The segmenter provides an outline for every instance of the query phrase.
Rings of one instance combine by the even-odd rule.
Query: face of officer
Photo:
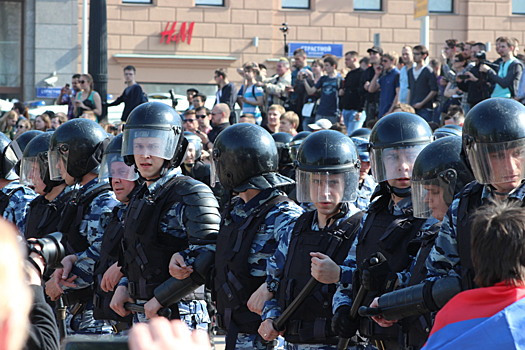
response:
[[[420,150],[415,148],[392,148],[384,151],[383,156],[384,167],[386,168],[388,183],[392,186],[398,188],[406,188],[410,187],[410,178],[414,162]]]
[[[160,175],[165,159],[151,155],[154,154],[161,154],[160,147],[164,144],[161,139],[150,137],[144,137],[142,138],[137,138],[133,140],[133,148],[135,164],[141,176],[148,180],[158,178]]]
[[[521,147],[515,148],[489,153],[490,166],[494,174],[494,179],[501,179],[501,182],[492,184],[498,192],[507,193],[518,187],[521,182],[522,166],[522,162],[524,159],[524,155],[525,149]]]
[[[57,164],[57,168],[59,169],[60,174],[62,178],[68,186],[71,186],[75,184],[75,180],[67,171],[67,166],[63,158],[62,157],[58,160]]]
[[[371,165],[369,161],[366,162],[361,160],[360,175],[359,181],[360,179],[360,181],[364,180],[366,176],[369,172],[371,167]]]
[[[318,212],[318,215],[322,215],[328,218],[337,213],[339,205],[345,190],[344,174],[312,174],[310,185],[310,195]]]
[[[33,185],[34,191],[40,195],[45,195],[45,191],[44,190],[46,186],[41,177],[40,166],[38,162],[33,162],[31,172],[29,176],[31,180]]]
[[[432,212],[432,216],[437,219],[441,221],[444,217],[448,209],[448,206],[444,200],[444,193],[443,189],[439,186],[435,185],[425,185],[424,187],[427,192],[425,197],[425,201],[428,205],[429,208]]]
[[[129,195],[132,191],[136,185],[134,181],[126,180],[124,179],[129,177],[129,173],[134,170],[132,169],[123,162],[112,162],[110,166],[111,181],[112,187],[116,197],[120,202],[125,203],[129,202]]]
[[[189,142],[187,147],[186,152],[184,163],[189,165],[193,165],[195,162],[195,158],[196,152],[195,145],[191,142]]]

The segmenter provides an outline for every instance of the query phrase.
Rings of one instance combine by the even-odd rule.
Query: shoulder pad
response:
[[[483,187],[484,186],[475,180],[465,185],[465,186],[461,191],[461,197],[467,197],[471,195],[472,194],[482,191]]]

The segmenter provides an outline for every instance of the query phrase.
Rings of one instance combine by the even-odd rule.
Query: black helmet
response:
[[[372,174],[378,183],[389,180],[400,179],[404,179],[409,180],[411,176],[413,163],[421,150],[432,141],[432,131],[427,122],[421,117],[417,115],[405,112],[396,112],[383,117],[374,125],[370,137],[371,156]],[[388,188],[395,194],[401,197],[405,197],[410,195],[410,187],[398,188],[393,186]]]
[[[111,139],[104,152],[102,159],[99,174],[99,180],[109,180],[111,184],[111,178],[114,177],[130,181],[136,181],[139,177],[134,167],[126,164],[121,154],[123,134],[119,134]]]
[[[35,137],[43,133],[42,131],[36,130],[30,130],[25,132],[19,136],[8,145],[3,152],[5,165],[3,166],[7,169],[8,168],[14,169],[17,174],[20,175],[20,162],[22,158],[24,150],[28,143]]]
[[[257,189],[262,190],[275,187],[293,184],[293,180],[278,174],[278,155],[275,143],[270,134],[263,128],[254,124],[240,123],[224,129],[216,138],[213,149],[213,162],[212,171],[217,175],[220,182],[228,191],[243,192],[249,189]],[[213,173],[211,179],[215,178]]]
[[[158,102],[147,102],[136,107],[130,114],[124,127],[122,150],[122,154],[127,164],[132,165],[135,163],[134,154],[138,154],[136,149],[134,149],[134,140],[138,138],[155,138],[163,142],[160,146],[154,150],[150,149],[144,150],[148,155],[160,157],[166,160],[165,167],[168,168],[179,166],[185,154],[187,144],[187,140],[182,137],[182,120],[178,113],[171,107],[165,104]]]
[[[349,137],[356,137],[368,139],[370,138],[370,135],[372,130],[368,128],[358,128],[349,134]]]
[[[514,182],[525,178],[525,106],[513,99],[501,98],[492,98],[479,103],[470,110],[465,119],[463,130],[463,145],[476,180],[480,183],[487,184]],[[509,166],[504,161],[512,158],[521,163],[520,170]],[[490,157],[490,155],[497,155],[497,157]],[[499,159],[495,165],[495,158]]]
[[[356,147],[352,141],[345,135],[335,130],[325,130],[317,132],[306,138],[299,148],[297,159],[295,162],[296,169],[297,189],[297,198],[299,202],[317,202],[328,201],[327,195],[330,184],[333,179],[335,174],[342,174],[341,179],[345,180],[340,183],[341,189],[339,192],[342,196],[339,202],[355,200],[359,176],[360,163]],[[317,187],[314,190],[314,180]]]
[[[351,137],[352,142],[354,143],[357,149],[359,157],[362,163],[363,162],[370,162],[370,151],[369,153],[370,145],[369,140],[364,138],[356,137]]]
[[[271,135],[275,141],[279,156],[279,165],[282,166],[292,165],[292,161],[290,151],[290,143],[293,138],[291,134],[284,132],[279,132]]]
[[[200,160],[202,153],[203,146],[202,145],[202,140],[198,136],[193,133],[188,131],[184,131],[183,135],[186,140],[194,146],[195,150],[195,161]]]
[[[41,180],[46,187],[42,190],[46,193],[49,193],[53,188],[63,183],[63,180],[53,181],[50,177],[48,155],[50,142],[53,131],[41,133],[29,141],[29,142],[24,149],[20,167],[20,182],[25,185],[37,187],[37,182]]]
[[[446,125],[436,129],[433,134],[434,140],[436,140],[443,137],[452,136],[456,136],[461,138],[462,134],[462,128],[461,126],[453,125]]]
[[[298,152],[299,147],[306,137],[307,137],[313,133],[309,131],[302,131],[295,135],[290,143],[290,153],[292,160],[292,161],[297,159],[297,150]]]
[[[462,149],[462,143],[460,137],[444,137],[433,142],[422,150],[414,163],[411,181],[412,191],[412,198],[414,210],[414,216],[422,218],[428,218],[434,211],[434,217],[438,213],[444,215],[449,205],[451,204],[455,194],[459,192],[466,184],[474,180],[473,175],[461,153]],[[443,217],[435,217],[440,220]]]
[[[108,135],[100,125],[93,121],[80,118],[71,120],[63,124],[52,134],[49,149],[49,167],[52,180],[61,180],[62,176],[58,168],[58,164],[62,161],[66,168],[67,173],[78,181],[85,175],[89,173],[98,173],[98,168],[100,164],[105,147],[109,141]]]
[[[0,174],[0,178],[8,180],[14,180],[19,179],[13,168],[14,167],[14,163],[5,160],[5,152],[11,142],[11,140],[4,134],[0,132],[0,150],[2,153],[4,159],[2,160]]]

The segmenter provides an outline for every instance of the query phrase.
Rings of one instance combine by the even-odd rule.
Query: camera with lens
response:
[[[61,267],[61,262],[65,255],[65,250],[63,245],[61,241],[62,239],[62,233],[59,232],[55,232],[38,239],[36,238],[29,238],[27,241],[28,251],[29,253],[33,252],[39,254],[43,258],[48,269],[53,269]]]
[[[482,50],[483,51],[480,51],[475,54],[475,58],[481,61],[485,61],[486,59],[486,52]]]
[[[288,23],[282,23],[282,27],[279,28],[280,31],[284,34],[286,34],[288,32],[289,28],[287,24]]]

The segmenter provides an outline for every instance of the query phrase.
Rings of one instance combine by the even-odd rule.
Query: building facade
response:
[[[343,52],[354,50],[366,56],[366,49],[379,42],[385,52],[394,51],[400,53],[402,45],[415,45],[420,43],[420,20],[414,18],[415,0],[107,0],[108,58],[108,93],[118,96],[123,88],[122,68],[130,63],[137,68],[137,79],[148,93],[165,92],[172,88],[181,95],[189,85],[200,87],[205,94],[213,94],[215,68],[225,68],[231,81],[240,82],[242,78],[235,72],[244,62],[253,61],[266,64],[271,75],[276,60],[284,54],[284,35],[280,29],[285,22],[289,28],[286,37],[288,43],[340,44]],[[35,87],[46,85],[44,81],[55,73],[58,78],[56,86],[61,86],[70,80],[72,74],[81,70],[82,16],[82,0],[0,0],[0,97],[16,97],[28,100],[35,98]],[[495,42],[496,37],[503,35],[517,38],[520,43],[525,42],[525,0],[428,0],[430,12],[430,57],[439,57],[445,39],[454,38],[463,41]],[[497,57],[493,45],[488,58]]]

